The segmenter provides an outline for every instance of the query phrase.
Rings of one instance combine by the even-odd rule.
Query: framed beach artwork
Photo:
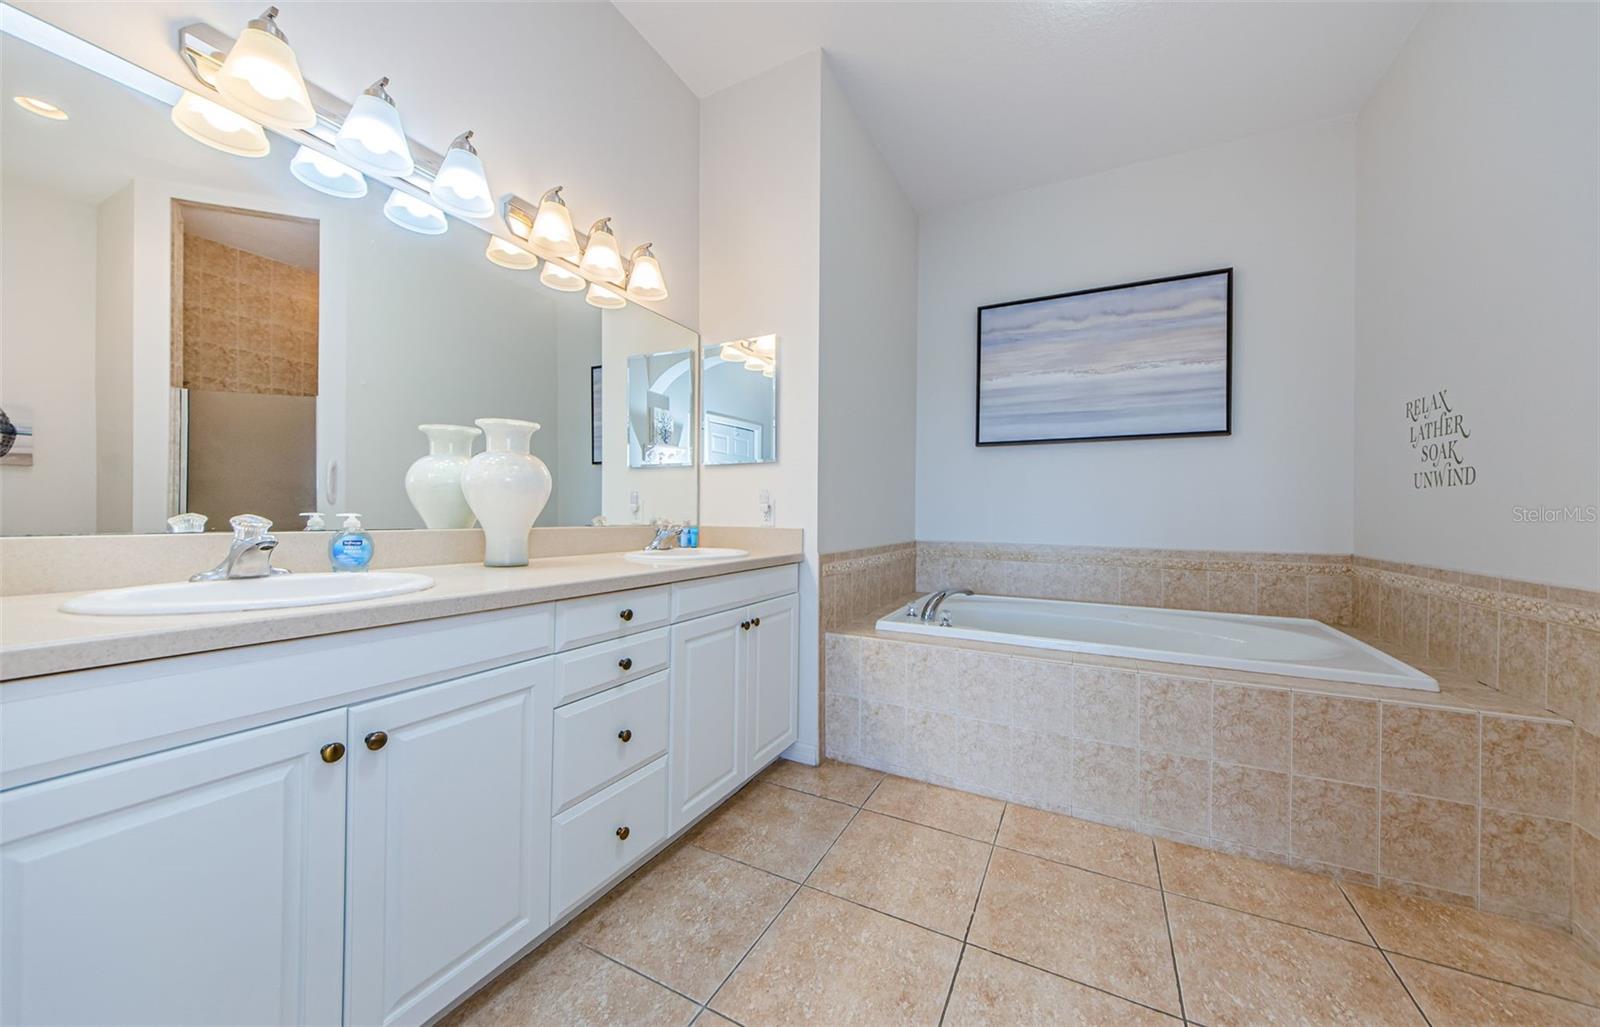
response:
[[[1229,268],[984,306],[978,309],[976,442],[979,446],[1193,436],[1226,435],[1231,433],[1231,320],[1232,272]]]

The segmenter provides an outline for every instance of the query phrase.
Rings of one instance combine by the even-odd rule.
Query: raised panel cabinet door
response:
[[[671,677],[672,746],[670,752],[671,830],[676,831],[732,792],[743,780],[744,761],[743,748],[742,693],[749,617],[742,611],[735,610],[687,621],[673,626]]]
[[[350,708],[348,917],[346,931],[346,1024],[423,1023],[548,927],[552,665],[548,657],[440,684]]]
[[[12,790],[0,797],[0,1021],[7,1025],[86,1024],[339,1024],[341,1006],[346,762],[343,709],[206,741]]]
[[[753,625],[750,634],[745,691],[748,740],[745,775],[749,776],[773,760],[796,740],[798,720],[798,611],[797,596],[791,595],[760,603],[747,610]]]

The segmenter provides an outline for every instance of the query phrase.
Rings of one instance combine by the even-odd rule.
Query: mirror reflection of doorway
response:
[[[190,512],[207,515],[207,530],[228,530],[228,517],[244,512],[261,514],[287,530],[297,525],[299,512],[316,509],[316,399],[318,391],[318,225],[316,221],[180,201],[174,204],[174,252],[173,385],[178,389],[175,476],[169,504],[172,513]]]
[[[705,415],[706,464],[735,464],[760,462],[762,450],[762,427],[752,422],[708,411]]]

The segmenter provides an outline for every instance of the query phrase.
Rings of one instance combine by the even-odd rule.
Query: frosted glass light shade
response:
[[[588,284],[585,279],[564,267],[555,263],[547,261],[540,275],[541,283],[557,291],[572,292],[583,290]]]
[[[578,259],[580,251],[569,210],[560,195],[562,187],[558,186],[546,192],[542,198],[530,232],[530,241],[548,254],[570,260]]]
[[[585,299],[587,303],[601,309],[619,309],[626,306],[626,300],[618,293],[597,283],[589,283]]]
[[[304,185],[330,196],[353,199],[365,196],[368,190],[367,182],[360,172],[303,144],[291,160],[290,167],[291,174]]]
[[[657,301],[667,299],[668,293],[658,261],[649,250],[649,243],[636,247],[631,256],[632,267],[627,280],[626,293],[631,298],[644,301]]]
[[[386,90],[387,78],[383,78],[358,97],[336,136],[336,148],[353,167],[371,174],[403,178],[414,171],[414,162],[399,114]]]
[[[49,102],[39,98],[25,95],[13,96],[14,102],[25,111],[48,120],[59,121],[69,120],[69,116],[65,110]]]
[[[620,252],[616,240],[609,227],[609,218],[600,218],[591,226],[587,243],[579,266],[582,271],[590,276],[621,285],[624,277],[624,269]]]
[[[233,155],[252,158],[265,157],[269,152],[270,146],[264,131],[260,125],[211,100],[186,91],[169,115],[173,124],[186,135],[210,147]]]
[[[538,266],[539,262],[537,256],[497,236],[490,236],[486,251],[486,258],[498,266],[514,270],[530,270]]]
[[[285,130],[306,129],[316,125],[317,118],[295,55],[274,21],[278,10],[272,6],[259,18],[250,22],[233,45],[218,72],[216,84],[218,90],[255,119],[267,125]]]
[[[448,228],[448,222],[443,211],[398,189],[393,189],[383,208],[385,215],[392,223],[419,234],[436,235],[444,234]]]
[[[430,188],[430,195],[440,207],[461,217],[474,219],[492,217],[495,207],[483,164],[469,140],[473,133],[469,131],[456,138],[447,152],[440,169]]]

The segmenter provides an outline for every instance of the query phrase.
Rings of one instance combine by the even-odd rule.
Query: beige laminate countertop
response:
[[[525,568],[488,568],[476,563],[394,568],[426,574],[435,580],[429,590],[381,599],[316,606],[228,613],[148,616],[101,616],[61,613],[61,603],[82,592],[38,594],[0,598],[0,682],[133,662],[432,619],[689,580],[801,562],[803,553],[797,548],[752,549],[749,556],[684,567],[655,567],[625,560],[619,552],[533,559]]]

